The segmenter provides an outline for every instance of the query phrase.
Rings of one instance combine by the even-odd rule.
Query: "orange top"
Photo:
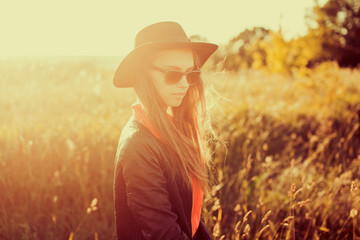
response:
[[[201,208],[203,200],[203,190],[199,187],[197,182],[195,178],[191,172],[193,191],[192,211],[191,215],[192,235],[193,237],[199,225],[201,212]],[[139,104],[134,104],[131,106],[136,120],[143,124],[146,127],[160,140],[163,141],[162,137],[155,130],[151,125],[147,117],[145,112],[142,108],[141,104],[137,103]],[[170,115],[169,113],[169,117],[174,118]]]

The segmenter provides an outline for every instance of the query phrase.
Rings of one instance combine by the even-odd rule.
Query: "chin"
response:
[[[182,103],[184,99],[179,100],[181,99],[176,100],[172,99],[170,99],[172,100],[167,102],[167,106],[172,107],[179,107]]]
[[[182,104],[181,103],[180,101],[179,103],[169,104],[170,107],[178,107]]]
[[[169,105],[169,107],[178,107],[182,104],[171,104],[173,105]]]

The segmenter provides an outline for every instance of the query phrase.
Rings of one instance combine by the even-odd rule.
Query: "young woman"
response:
[[[175,240],[204,239],[213,239],[205,227],[201,213],[201,208],[204,197],[208,196],[210,187],[209,173],[211,172],[210,156],[205,143],[212,137],[216,137],[212,131],[207,112],[204,93],[204,85],[201,75],[201,67],[218,47],[216,44],[201,42],[191,42],[180,25],[175,22],[166,21],[153,24],[142,29],[136,36],[135,47],[122,61],[115,72],[113,82],[116,87],[133,87],[136,93],[137,102],[132,105],[133,114],[122,130],[115,159],[114,186],[115,221],[116,225],[117,239]]]

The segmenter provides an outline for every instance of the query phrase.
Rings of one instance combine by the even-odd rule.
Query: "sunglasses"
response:
[[[176,70],[168,70],[162,69],[156,66],[152,65],[151,68],[160,72],[164,73],[165,82],[168,84],[174,84],[180,81],[185,74],[187,81],[189,85],[194,85],[198,81],[201,79],[201,72],[199,69],[185,72],[183,72]]]

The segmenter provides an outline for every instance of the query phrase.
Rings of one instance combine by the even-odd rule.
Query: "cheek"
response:
[[[161,84],[160,88],[159,90],[161,91],[160,94],[164,100],[169,100],[170,97],[171,99],[172,92],[173,92],[171,88],[172,87],[167,86],[169,85]]]
[[[165,100],[171,95],[171,87],[164,82],[163,79],[162,79],[158,77],[152,76],[151,80],[155,88],[161,97]]]

